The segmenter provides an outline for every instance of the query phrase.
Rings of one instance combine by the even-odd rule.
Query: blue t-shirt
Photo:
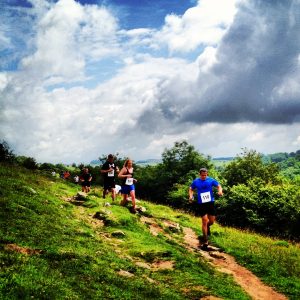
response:
[[[195,189],[197,189],[198,197],[198,203],[200,204],[210,202],[214,202],[213,189],[211,188],[216,187],[220,184],[214,179],[209,177],[208,176],[205,180],[201,180],[200,178],[195,179],[192,183],[190,187],[194,190]]]

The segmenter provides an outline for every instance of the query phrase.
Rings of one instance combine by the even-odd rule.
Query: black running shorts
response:
[[[214,216],[216,215],[215,207],[214,202],[207,202],[209,203],[198,204],[196,209],[196,213],[197,215],[202,217],[207,214],[207,215]]]

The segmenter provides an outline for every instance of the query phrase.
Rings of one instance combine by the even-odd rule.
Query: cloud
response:
[[[216,45],[220,40],[226,31],[229,24],[230,25],[236,12],[235,3],[236,5],[236,0],[223,1],[213,0],[199,0],[197,6],[190,8],[181,16],[172,14],[165,17],[165,24],[162,29],[155,36],[155,40],[163,44],[167,44],[167,45],[171,52],[187,52],[195,50],[201,45]]]
[[[300,90],[298,89],[300,40],[298,35],[300,23],[297,12],[300,7],[298,2],[278,2],[249,1],[240,3],[238,11],[232,24],[216,48],[207,47],[198,58],[199,69],[197,79],[184,82],[175,76],[159,88],[156,106],[143,113],[143,115],[153,114],[152,119],[163,118],[169,121],[170,126],[190,122],[201,125],[210,122],[224,123],[249,122],[272,124],[291,124],[300,121]]]
[[[23,58],[22,63],[22,70],[28,74],[29,73],[34,80],[43,80],[45,85],[71,81],[81,81],[85,79],[85,70],[87,61],[100,60],[109,55],[117,54],[119,50],[116,36],[118,28],[117,21],[105,8],[96,6],[82,6],[78,3],[72,0],[61,0],[52,5],[46,13],[41,15],[37,25],[36,50],[34,54]]]
[[[26,51],[17,70],[0,73],[0,136],[6,139],[19,154],[35,157],[38,161],[61,162],[87,162],[107,153],[116,152],[134,159],[159,158],[165,147],[170,147],[175,141],[186,139],[201,152],[217,156],[235,155],[243,146],[263,152],[288,151],[299,144],[299,37],[299,18],[296,13],[299,9],[298,2],[230,1],[220,10],[220,2],[203,0],[180,16],[168,15],[162,28],[140,28],[125,30],[114,15],[107,8],[94,5],[82,5],[72,0],[62,0],[52,3],[35,0],[31,13],[32,29]],[[106,62],[113,70],[113,75],[103,81],[100,77]],[[7,40],[7,45],[14,45],[13,35],[0,35]],[[95,80],[92,88],[88,84],[91,77]],[[166,45],[171,52],[165,52]],[[95,73],[88,73],[92,67]]]

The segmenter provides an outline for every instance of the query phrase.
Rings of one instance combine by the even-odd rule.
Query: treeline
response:
[[[199,167],[205,167],[209,169],[209,176],[216,178],[224,188],[224,196],[220,198],[216,195],[217,218],[219,222],[225,225],[255,230],[261,233],[300,241],[299,231],[300,225],[300,192],[299,188],[300,176],[285,176],[279,164],[271,161],[265,162],[262,155],[255,151],[245,149],[222,169],[215,170],[210,157],[202,155],[191,145],[184,141],[176,142],[173,148],[165,150],[162,155],[162,163],[156,165],[139,168],[136,175],[139,180],[137,184],[137,195],[145,199],[192,211],[197,203],[189,204],[187,200],[187,193],[189,186],[194,178],[198,177]]]
[[[293,156],[289,156],[284,160],[277,162],[266,160],[264,156],[254,150],[245,150],[222,168],[215,168],[211,158],[200,153],[191,145],[185,141],[175,142],[173,147],[162,152],[162,162],[155,165],[143,166],[134,165],[135,170],[134,175],[137,180],[136,187],[137,197],[157,203],[165,204],[192,212],[197,204],[196,194],[194,203],[188,203],[188,189],[193,179],[199,176],[199,167],[206,167],[209,171],[209,176],[213,177],[219,181],[223,187],[224,193],[223,197],[216,196],[217,218],[220,223],[229,226],[251,229],[261,233],[299,241],[300,215],[300,179],[299,150]],[[65,165],[54,165],[46,163],[38,165],[33,158],[16,157],[4,141],[0,146],[0,162],[17,163],[25,167],[48,172],[53,171],[60,172],[66,169]],[[98,159],[102,163],[98,166],[88,166],[93,177],[94,184],[102,184],[103,179],[100,173],[101,164],[107,159],[104,155]],[[293,174],[286,175],[287,169],[283,168],[284,163],[288,163],[293,158]],[[79,172],[84,165],[73,165],[69,168],[72,175]],[[121,159],[117,156],[116,163],[119,167],[123,166],[125,158]]]
[[[295,151],[297,152],[284,153],[280,153],[270,154],[263,157],[264,162],[276,162],[282,174],[286,177],[292,179],[300,176],[300,150]]]
[[[3,141],[0,144],[0,162],[4,163],[13,164],[24,167],[30,170],[39,171],[52,177],[54,173],[56,177],[62,177],[65,171],[71,174],[67,180],[71,182],[73,181],[74,176],[81,174],[84,167],[88,167],[90,172],[93,177],[93,184],[102,184],[102,177],[98,174],[100,174],[100,166],[85,165],[81,163],[77,165],[74,163],[71,165],[67,165],[60,163],[56,164],[48,163],[37,163],[34,157],[19,156],[15,155],[9,146],[7,142]]]

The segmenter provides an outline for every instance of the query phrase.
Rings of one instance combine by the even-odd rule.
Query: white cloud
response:
[[[236,12],[235,1],[203,0],[181,16],[167,15],[165,26],[160,30],[141,28],[128,31],[121,28],[117,20],[106,8],[93,5],[83,6],[72,0],[62,0],[51,4],[36,0],[34,2],[38,22],[32,26],[38,28],[32,40],[37,42],[23,61],[22,69],[9,73],[0,72],[0,134],[21,154],[35,157],[38,161],[59,162],[88,162],[103,154],[114,152],[137,159],[159,157],[164,149],[172,146],[175,141],[186,139],[202,153],[214,156],[231,156],[239,153],[240,148],[245,147],[265,153],[293,150],[299,143],[299,124],[272,125],[247,121],[253,105],[253,97],[271,90],[256,86],[269,83],[260,74],[261,68],[255,69],[257,58],[264,62],[261,48],[256,50],[252,48],[245,54],[243,44],[266,44],[257,31],[249,25],[255,25],[255,14],[252,20],[246,13],[232,23]],[[285,74],[273,85],[270,94],[275,102],[288,96],[297,104],[298,98],[298,71]],[[119,67],[111,77],[91,88],[85,81],[88,77],[100,75],[104,66],[101,62],[107,57]],[[182,54],[197,49],[202,48],[195,61],[176,57],[175,52]],[[171,52],[167,59],[161,52],[144,52],[147,45],[154,46],[156,50],[167,44]],[[262,96],[257,101],[268,116],[268,101]],[[243,57],[252,62],[253,75],[241,62]],[[242,113],[242,120],[232,120],[232,108],[236,114]],[[272,40],[277,30],[264,33]],[[60,83],[61,87],[51,90],[48,85]],[[249,26],[256,33],[252,36],[245,31]],[[243,30],[244,41],[237,38],[241,33],[239,25]],[[88,69],[95,67],[95,74],[88,73]],[[238,62],[233,58],[238,52]],[[239,102],[241,94],[245,102]],[[261,74],[271,73],[269,69]],[[63,86],[67,82],[72,87]],[[275,62],[272,56],[270,65]],[[251,43],[246,39],[249,35]]]
[[[36,51],[33,55],[25,57],[22,61],[22,65],[25,72],[30,74],[35,80],[39,79],[46,80],[45,84],[52,84],[67,81],[79,81],[84,79],[85,75],[85,68],[88,60],[101,59],[106,56],[118,53],[118,45],[116,41],[116,37],[118,28],[116,19],[104,8],[95,6],[82,6],[78,3],[72,0],[60,0],[49,9],[45,14],[40,17],[36,40]]]
[[[165,19],[165,24],[162,29],[155,35],[155,39],[161,43],[166,43],[171,52],[187,52],[195,50],[198,47],[202,45],[216,45],[222,38],[232,21],[237,9],[235,7],[237,0],[220,1],[218,0],[199,0],[198,5],[187,10],[182,16],[172,15],[167,15]]]

